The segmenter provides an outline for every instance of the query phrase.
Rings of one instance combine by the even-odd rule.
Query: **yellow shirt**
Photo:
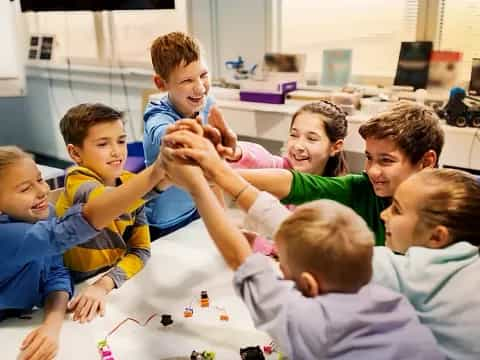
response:
[[[144,198],[140,199],[131,205],[126,212],[113,221],[96,236],[87,242],[68,250],[64,255],[64,263],[71,271],[73,277],[76,282],[84,280],[106,270],[110,269],[107,274],[114,282],[117,288],[143,268],[150,256],[150,236],[144,209],[144,202],[157,193],[153,191]],[[61,216],[73,205],[79,203],[85,203],[109,189],[102,181],[100,177],[88,168],[75,166],[68,169],[65,180],[65,190],[60,196],[56,204],[56,210],[57,216]],[[136,176],[125,170],[117,180],[117,186]]]

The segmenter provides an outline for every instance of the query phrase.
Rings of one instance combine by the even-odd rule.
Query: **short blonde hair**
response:
[[[466,172],[452,169],[425,169],[411,176],[412,179],[418,179],[425,185],[424,196],[422,200],[418,205],[419,217],[420,220],[418,224],[426,228],[432,228],[438,225],[444,225],[449,231],[451,244],[460,241],[467,241],[476,246],[480,246],[480,236],[477,228],[480,218],[480,186],[479,179]]]
[[[32,158],[32,156],[16,146],[0,146],[0,177],[3,176],[7,168],[16,163],[21,159],[28,158]]]
[[[317,275],[325,280],[330,291],[347,292],[356,292],[370,281],[372,274],[372,261],[374,241],[373,233],[369,229],[364,220],[351,209],[332,200],[319,200],[298,207],[279,227],[274,238],[285,245],[288,256],[288,265],[297,272],[307,271]]]
[[[163,80],[168,81],[170,75],[176,67],[182,64],[187,65],[200,59],[200,45],[193,37],[181,32],[172,32],[155,39],[150,49],[152,65],[156,74],[160,76]]]

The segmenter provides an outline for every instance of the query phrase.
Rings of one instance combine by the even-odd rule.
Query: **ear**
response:
[[[451,241],[449,231],[445,226],[441,225],[437,225],[433,230],[427,243],[428,248],[439,249],[444,248],[449,245]]]
[[[157,88],[162,91],[166,91],[167,89],[167,82],[163,79],[157,74],[155,74],[153,78],[153,80]]]
[[[334,143],[330,145],[330,152],[329,156],[334,156],[343,150],[344,141],[343,139],[339,139]]]
[[[71,159],[76,163],[79,164],[81,164],[82,159],[80,153],[79,148],[76,146],[72,144],[68,144],[67,146],[67,150]]]
[[[421,169],[428,168],[433,168],[436,166],[437,160],[437,155],[435,151],[430,149],[425,153],[420,161],[421,167]]]
[[[307,272],[302,272],[299,277],[297,285],[302,294],[307,297],[314,297],[320,295],[323,291],[321,282],[316,279],[311,273]]]

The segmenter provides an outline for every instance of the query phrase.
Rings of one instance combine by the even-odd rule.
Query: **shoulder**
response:
[[[150,124],[172,123],[180,117],[176,110],[170,102],[167,94],[159,100],[151,101],[148,104],[144,114],[144,120],[147,126]]]

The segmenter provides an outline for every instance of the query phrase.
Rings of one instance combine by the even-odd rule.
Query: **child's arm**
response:
[[[286,168],[288,163],[287,160],[280,156],[277,156],[272,154],[259,144],[241,141],[237,145],[234,157],[226,158],[232,168],[237,169],[251,169],[274,168]]]
[[[157,159],[155,163],[135,176],[130,180],[115,188],[102,192],[101,195],[90,198],[83,208],[83,215],[91,225],[97,229],[102,229],[123,213],[133,211],[132,206],[140,207],[143,203],[138,200],[164,179],[164,173],[161,164],[161,160]]]
[[[112,268],[103,276],[93,284],[89,286],[72,300],[68,306],[70,311],[74,311],[73,318],[74,321],[78,320],[80,323],[89,322],[97,315],[103,316],[105,312],[105,297],[114,288],[119,288],[126,281],[142,270],[150,257],[150,237],[147,222],[143,207],[136,212],[135,224],[132,228],[132,232],[128,240],[128,249],[124,257]]]
[[[182,164],[175,158],[171,156],[164,159],[165,166],[169,177],[174,183],[190,192],[195,202],[209,233],[226,262],[228,266],[234,269],[238,268],[252,252],[248,242],[237,227],[233,225],[226,215],[223,208],[219,204],[200,168],[194,165],[186,165]]]
[[[48,294],[45,303],[45,316],[42,325],[30,333],[28,335],[23,341],[21,345],[19,359],[53,359],[57,353],[58,347],[58,341],[60,332],[65,315],[69,295],[68,292],[62,291],[56,291]]]

